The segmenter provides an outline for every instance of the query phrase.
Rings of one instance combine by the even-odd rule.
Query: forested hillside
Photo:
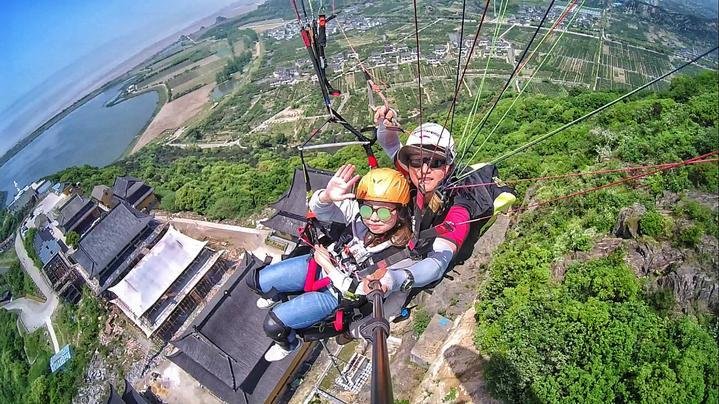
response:
[[[495,397],[511,402],[593,401],[718,402],[719,379],[716,292],[702,295],[701,285],[717,285],[717,210],[695,195],[718,195],[719,171],[716,161],[674,169],[550,204],[542,202],[625,178],[630,172],[569,177],[556,180],[514,182],[524,203],[503,245],[486,269],[487,281],[478,286],[476,345],[490,360],[486,376]],[[511,183],[522,179],[681,161],[719,149],[717,89],[717,73],[711,72],[675,78],[667,90],[638,96],[499,164],[501,177]],[[263,208],[284,192],[299,161],[293,148],[283,145],[258,144],[215,151],[185,150],[153,145],[130,158],[104,168],[71,168],[55,175],[53,179],[80,182],[86,190],[99,183],[110,185],[115,175],[130,174],[150,182],[162,197],[162,208],[172,211],[191,211],[216,219],[241,218]],[[565,95],[526,95],[499,121],[513,99],[503,99],[485,128],[498,127],[481,150],[476,150],[490,131],[484,130],[465,155],[477,154],[473,161],[487,161],[616,98],[620,93],[573,90]],[[660,269],[638,270],[630,259],[641,249],[675,251],[682,259]],[[330,169],[348,161],[363,165],[362,149],[345,148],[336,153],[311,156],[311,166]],[[633,206],[640,211],[636,235],[618,238],[615,229],[622,210]],[[679,296],[673,275],[687,268],[703,284],[682,284]],[[470,105],[461,104],[453,130],[459,140]],[[442,123],[447,111],[441,111],[430,117]]]

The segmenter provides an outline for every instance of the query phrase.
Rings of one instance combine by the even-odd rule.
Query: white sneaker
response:
[[[281,302],[278,300],[274,300],[269,298],[265,298],[259,297],[256,303],[256,306],[260,309],[269,309]]]
[[[297,339],[293,347],[288,350],[275,343],[271,346],[269,350],[265,353],[264,357],[266,361],[270,362],[274,362],[279,361],[283,359],[298,349],[301,344],[301,340]]]

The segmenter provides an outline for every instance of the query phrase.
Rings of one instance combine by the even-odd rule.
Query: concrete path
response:
[[[24,270],[32,279],[40,291],[45,297],[46,301],[42,302],[32,299],[23,297],[11,301],[1,306],[3,308],[9,311],[19,312],[20,319],[27,330],[32,332],[44,326],[48,326],[49,332],[52,338],[55,334],[51,322],[51,318],[59,303],[59,299],[34,263],[29,257],[26,252],[20,234],[18,233],[15,240],[15,246],[18,258]],[[57,341],[54,337],[53,344],[57,351]]]
[[[227,242],[234,247],[253,252],[257,256],[262,259],[267,255],[279,259],[283,252],[266,244],[265,240],[270,234],[270,230],[262,230],[226,224],[189,219],[156,215],[155,218],[164,222],[168,222],[182,232],[194,238],[202,240],[210,238]]]
[[[15,247],[18,258],[20,261],[24,270],[31,278],[40,291],[45,297],[47,299],[55,294],[51,287],[44,276],[36,266],[25,250],[22,238],[18,231],[15,241]]]
[[[23,297],[21,298],[15,299],[1,306],[8,311],[18,312],[20,316],[20,319],[28,332],[33,332],[42,327],[49,321],[57,305],[57,300],[53,299],[54,304],[46,302],[44,304],[32,299]]]
[[[52,342],[53,348],[55,353],[59,352],[60,349],[57,337],[54,328],[50,319],[46,320],[46,324]]]

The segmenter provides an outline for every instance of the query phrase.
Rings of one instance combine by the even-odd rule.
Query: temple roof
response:
[[[302,169],[298,168],[295,172],[289,191],[284,194],[278,201],[270,206],[277,211],[274,215],[261,223],[274,230],[294,236],[296,236],[299,228],[303,227],[307,210],[306,202],[307,198],[307,194],[304,175]],[[325,188],[333,173],[327,171],[308,168],[311,190],[314,191]]]
[[[167,356],[171,361],[183,369],[216,395],[227,402],[236,403],[255,403],[264,402],[282,379],[296,355],[290,355],[281,361],[270,363],[264,360],[264,354],[274,342],[265,335],[262,324],[267,311],[257,308],[255,303],[258,297],[246,284],[244,278],[254,268],[265,264],[252,254],[246,253],[243,261],[218,293],[195,319],[184,334],[171,342],[179,351]]]

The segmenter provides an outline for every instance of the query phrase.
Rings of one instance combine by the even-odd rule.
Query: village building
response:
[[[113,195],[117,198],[128,203],[134,208],[141,211],[148,211],[155,207],[158,201],[154,194],[154,189],[137,178],[126,176],[116,178],[112,188]]]
[[[102,205],[105,209],[109,210],[117,204],[117,200],[114,196],[111,188],[105,185],[98,185],[93,188],[91,193],[91,197],[96,201]]]
[[[64,243],[55,239],[50,231],[46,228],[40,228],[36,233],[33,242],[33,246],[35,251],[43,265],[47,264],[55,255],[61,252],[66,252],[67,248]]]
[[[264,334],[261,325],[267,312],[256,307],[255,302],[257,295],[246,285],[245,278],[255,267],[267,264],[251,254],[246,253],[242,264],[180,336],[170,342],[176,349],[167,356],[169,360],[184,370],[215,395],[227,403],[268,403],[277,402],[291,390],[292,382],[310,355],[312,344],[303,344],[297,351],[280,361],[270,363],[264,360],[264,354],[274,342]]]
[[[21,189],[17,188],[17,192],[12,201],[8,204],[7,209],[12,213],[19,213],[36,202],[40,198],[45,195],[53,184],[46,180],[41,180],[28,185]]]
[[[221,257],[225,251],[215,251],[207,247],[207,242],[199,241],[187,236],[170,226],[162,237],[119,282],[107,290],[116,296],[112,301],[134,323],[149,337],[159,332],[161,337],[169,338],[183,323],[189,313],[199,304],[212,287],[216,285],[226,271],[227,267]]]

